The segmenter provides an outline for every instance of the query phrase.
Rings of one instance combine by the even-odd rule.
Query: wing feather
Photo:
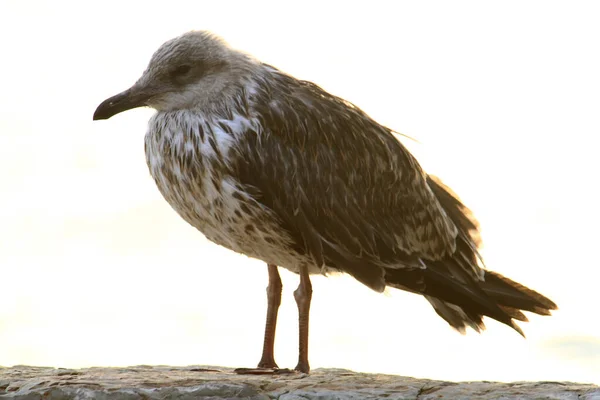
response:
[[[455,252],[457,230],[427,183],[427,176],[414,158],[393,135],[390,130],[378,124],[355,106],[327,93],[314,84],[298,80],[283,74],[275,73],[267,80],[261,81],[252,101],[261,131],[244,136],[238,147],[239,155],[235,173],[240,179],[240,183],[260,192],[260,202],[274,211],[282,221],[282,226],[297,240],[298,250],[310,255],[317,265],[335,266],[377,290],[384,290],[384,268],[409,266],[410,259],[416,267],[418,259],[439,260]],[[364,273],[366,263],[372,267]]]

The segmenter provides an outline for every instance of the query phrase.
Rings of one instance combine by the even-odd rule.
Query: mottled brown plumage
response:
[[[503,276],[482,269],[477,222],[455,194],[437,179],[426,174],[415,159],[387,128],[380,125],[353,104],[329,94],[313,83],[299,80],[233,49],[206,32],[191,32],[164,44],[153,56],[148,68],[133,88],[100,104],[93,118],[103,119],[130,108],[147,105],[159,111],[150,121],[146,139],[146,156],[150,172],[164,198],[188,222],[216,243],[268,263],[270,280],[269,307],[261,367],[276,367],[272,352],[277,311],[281,290],[276,265],[300,274],[301,284],[295,293],[300,315],[300,355],[297,369],[308,373],[308,314],[311,292],[309,273],[346,272],[377,292],[388,286],[424,295],[443,319],[460,332],[469,326],[479,331],[484,328],[483,315],[493,318],[523,333],[513,320],[527,321],[520,309],[544,315],[557,306],[545,297]]]

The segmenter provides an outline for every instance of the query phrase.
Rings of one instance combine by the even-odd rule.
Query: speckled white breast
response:
[[[297,271],[300,263],[311,262],[291,250],[291,240],[279,226],[277,219],[270,210],[261,205],[242,189],[229,169],[230,157],[235,156],[233,150],[240,135],[255,134],[260,130],[256,122],[234,115],[234,119],[208,119],[202,114],[185,110],[157,113],[150,121],[145,140],[146,159],[150,172],[163,196],[182,218],[202,232],[209,240],[237,252],[292,270]]]

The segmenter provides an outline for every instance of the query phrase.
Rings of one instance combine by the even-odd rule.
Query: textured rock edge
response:
[[[455,399],[563,399],[600,400],[600,388],[594,385],[565,382],[517,382],[509,383],[487,382],[447,382],[380,374],[367,374],[338,369],[318,369],[307,375],[298,373],[278,375],[236,375],[230,368],[203,366],[174,367],[166,366],[140,366],[121,368],[60,369],[45,367],[15,366],[8,368],[0,368],[0,399],[215,399],[278,399],[282,400],[321,399]]]

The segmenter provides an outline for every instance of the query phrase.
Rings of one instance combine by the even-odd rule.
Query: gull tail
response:
[[[485,281],[481,283],[481,287],[486,294],[500,305],[505,311],[515,313],[514,318],[523,321],[528,321],[525,317],[519,310],[529,311],[541,315],[551,315],[550,311],[558,308],[556,304],[545,296],[495,272],[489,271],[485,271]],[[516,316],[521,316],[523,319]]]
[[[557,310],[557,305],[545,296],[495,272],[485,270],[484,281],[477,282],[478,290],[473,290],[477,295],[470,298],[467,302],[454,299],[449,300],[447,296],[442,297],[437,294],[425,296],[432,305],[437,313],[459,332],[464,333],[467,325],[478,332],[486,328],[481,317],[488,316],[509,326],[523,336],[525,336],[515,321],[528,322],[527,316],[521,311],[526,311],[541,315],[551,315],[551,310]],[[490,308],[490,303],[494,305]]]
[[[546,314],[539,305],[542,302],[533,302],[529,293],[517,290],[513,287],[508,288],[495,282],[488,287],[487,283],[473,278],[460,272],[452,259],[445,259],[440,261],[426,261],[426,268],[404,269],[386,269],[385,281],[388,286],[423,295],[431,304],[438,315],[444,319],[448,324],[461,333],[465,334],[467,326],[479,332],[486,328],[482,317],[487,316],[507,325],[523,336],[522,331],[514,320],[526,321],[526,317],[520,310],[536,310]],[[524,301],[521,297],[528,298]]]
[[[468,326],[479,332],[485,328],[482,316],[488,316],[511,327],[520,334],[525,336],[515,321],[528,321],[522,311],[527,311],[542,315],[550,315],[550,310],[558,309],[556,304],[541,294],[495,272],[480,269],[477,263],[483,263],[477,249],[480,244],[478,223],[470,211],[451,190],[435,177],[429,176],[427,182],[440,203],[459,231],[456,241],[456,251],[452,256],[439,260],[421,260],[426,267],[422,269],[397,269],[387,268],[385,277],[387,285],[422,295],[430,302],[436,312],[455,329],[463,334]]]

